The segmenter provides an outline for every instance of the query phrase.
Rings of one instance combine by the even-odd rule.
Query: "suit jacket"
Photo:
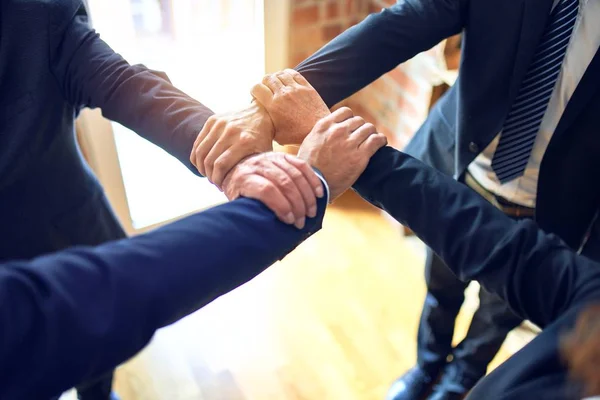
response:
[[[189,156],[194,139],[212,112],[171,85],[166,76],[140,65],[130,65],[104,43],[90,27],[85,7],[81,0],[8,0],[0,2],[0,206],[0,259],[29,258],[76,244],[95,244],[124,236],[97,181],[81,157],[74,135],[74,120],[82,107],[100,107],[105,117],[121,123],[171,153],[192,169]]]
[[[106,244],[95,248],[80,247],[28,261],[10,261],[0,265],[0,398],[6,400],[47,398],[60,393],[78,383],[107,372],[132,356],[146,345],[156,330],[181,318],[253,278],[320,228],[327,201],[322,197],[318,202],[318,216],[308,220],[303,230],[281,223],[260,201],[240,199],[186,218],[147,234]]]
[[[559,352],[560,335],[572,327],[579,313],[588,305],[600,303],[600,265],[584,256],[578,255],[556,235],[543,233],[531,220],[514,221],[488,203],[475,192],[444,174],[426,166],[416,159],[385,146],[377,152],[354,187],[362,197],[391,214],[396,219],[409,227],[438,254],[459,278],[465,281],[477,280],[488,290],[504,298],[515,313],[543,328],[542,333],[484,379],[472,391],[468,399],[579,399],[576,385],[569,384],[567,373]]]
[[[463,31],[463,49],[459,77],[456,83],[438,103],[406,149],[411,154],[439,170],[458,178],[481,151],[490,143],[500,130],[541,36],[554,0],[403,0],[347,30],[297,67],[330,106],[349,96],[399,64],[450,36]],[[536,209],[536,220],[543,229],[557,233],[571,246],[578,248],[600,204],[600,186],[593,183],[600,172],[600,141],[597,137],[600,108],[600,53],[597,53],[570,101],[547,149],[540,168]]]

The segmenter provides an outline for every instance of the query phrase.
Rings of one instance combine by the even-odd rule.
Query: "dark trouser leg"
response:
[[[452,342],[455,320],[464,300],[464,291],[468,284],[460,281],[435,253],[428,249],[425,267],[425,276],[427,288],[427,292],[418,331],[417,348],[417,359],[418,365],[433,377],[437,375],[441,368],[445,366],[448,355],[452,353]]]
[[[111,399],[112,384],[113,378],[113,371],[95,380],[89,381],[84,384],[80,385],[76,388],[79,400],[107,400]]]
[[[460,344],[454,349],[452,361],[445,372],[446,378],[452,381],[465,391],[471,389],[486,373],[488,364],[492,361],[510,331],[520,325],[523,319],[515,315],[508,307],[505,301],[481,287],[480,292],[480,305],[474,315],[466,336]]]

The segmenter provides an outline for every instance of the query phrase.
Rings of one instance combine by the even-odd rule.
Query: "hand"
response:
[[[318,120],[330,114],[329,109],[316,91],[300,73],[290,69],[265,76],[261,84],[255,85],[251,92],[253,96],[268,112],[273,122],[275,130],[274,138],[280,145],[299,145],[314,126]]]
[[[227,176],[223,184],[226,196],[231,200],[242,196],[256,199],[262,202],[277,215],[282,222],[289,224],[293,224],[301,230],[305,224],[305,217],[315,217],[317,213],[316,197],[324,197],[324,190],[321,180],[306,162],[288,154],[268,152],[252,156],[244,160],[235,166]]]
[[[330,192],[330,199],[333,200],[351,186],[365,169],[372,155],[380,148],[387,144],[387,140],[384,135],[377,133],[373,125],[364,121],[361,117],[355,117],[351,109],[343,107],[319,121],[303,142],[297,156],[320,170],[329,186]]]
[[[196,139],[190,157],[190,161],[198,170],[202,174],[220,188],[224,178],[235,165],[243,159],[253,154],[271,151],[274,131],[273,124],[266,110],[258,104],[254,103],[241,111],[217,115],[210,117]]]

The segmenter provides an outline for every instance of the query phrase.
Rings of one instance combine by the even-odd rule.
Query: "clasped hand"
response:
[[[264,77],[261,83],[254,86],[251,92],[255,100],[249,107],[238,112],[219,115],[211,117],[195,141],[190,159],[200,172],[222,189],[230,200],[242,196],[258,199],[273,211],[281,221],[303,228],[306,217],[314,217],[316,213],[316,198],[324,195],[323,185],[312,167],[321,172],[329,187],[329,196],[332,201],[351,186],[365,169],[371,156],[387,143],[385,136],[378,133],[373,125],[354,115],[351,109],[344,106],[332,114],[314,88],[297,71],[285,70]],[[271,151],[273,139],[282,144],[301,144],[297,157]]]

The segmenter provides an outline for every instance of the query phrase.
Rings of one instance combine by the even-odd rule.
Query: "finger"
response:
[[[298,72],[292,69],[285,69],[284,72],[285,72],[292,76],[293,79],[299,84],[303,86],[305,86],[312,87],[308,81]]]
[[[221,132],[225,126],[225,122],[217,121],[211,128],[209,132],[199,144],[195,151],[196,163],[195,165],[201,174],[206,177],[210,180],[210,176],[208,176],[206,171],[205,164],[205,159],[208,154],[211,150],[219,138]]]
[[[190,156],[190,162],[198,168],[196,156],[196,149],[204,139],[209,133],[216,121],[216,118],[210,117],[205,124],[197,136],[194,142]]]
[[[246,197],[258,200],[265,204],[270,210],[274,212],[278,219],[287,224],[292,224],[296,221],[294,215],[292,212],[292,207],[290,203],[277,186],[268,179],[258,174],[253,174],[245,179],[245,181],[240,191],[240,195]]]
[[[297,83],[291,75],[285,72],[280,72],[276,74],[276,75],[279,80],[283,85],[288,86],[293,86],[297,84]]]
[[[307,211],[302,194],[292,177],[288,175],[286,171],[282,169],[275,163],[271,159],[269,167],[265,168],[261,170],[261,175],[275,184],[288,200],[292,207],[292,212],[294,215],[296,227],[300,229],[304,227],[305,217],[307,215]]]
[[[350,133],[351,132],[352,132],[364,125],[365,125],[365,121],[362,117],[358,116],[354,116],[354,117],[347,119],[344,123],[347,127]]]
[[[273,93],[265,84],[260,83],[253,86],[251,90],[251,94],[262,106],[268,107],[272,102],[273,97]]]
[[[369,156],[370,157],[376,153],[379,149],[387,144],[387,139],[384,134],[377,133],[371,135],[359,146],[359,150],[366,151]]]
[[[302,172],[313,188],[315,195],[320,198],[324,196],[323,184],[321,180],[316,173],[312,168],[307,162],[296,157],[288,154],[285,155],[286,160],[297,168]]]
[[[213,165],[213,169],[211,178],[213,183],[218,187],[221,188],[224,184],[225,177],[230,173],[233,168],[245,158],[251,155],[241,146],[235,146],[235,145],[228,148],[218,156]]]
[[[317,209],[316,196],[312,186],[302,171],[301,171],[292,164],[283,156],[281,158],[277,158],[273,160],[276,165],[287,173],[287,175],[291,177],[302,196],[305,208],[307,210],[305,215],[311,218],[315,217]]]
[[[284,85],[282,83],[274,74],[270,74],[268,75],[267,75],[263,78],[262,83],[268,87],[274,94],[276,93],[283,88]]]
[[[334,122],[339,123],[344,121],[354,116],[353,112],[350,108],[346,107],[341,107],[330,115]]]
[[[214,125],[217,121],[217,119],[214,115],[210,117],[209,117],[207,121],[197,136],[194,143],[193,148],[197,147],[202,140],[206,137],[211,130]]]
[[[374,125],[370,123],[366,123],[354,131],[350,134],[350,138],[356,143],[358,148],[371,134],[376,133],[376,129]]]
[[[220,186],[216,183],[213,175],[214,171],[214,165],[217,159],[231,146],[224,136],[225,135],[221,135],[213,145],[211,149],[208,152],[204,159],[204,168],[206,173],[206,177],[214,184]],[[230,169],[235,165],[231,165],[229,169]]]
[[[237,181],[234,178],[236,172],[235,167],[228,173],[223,181],[222,186],[222,190],[225,195],[229,200],[233,200],[239,197],[239,188],[236,184]]]

